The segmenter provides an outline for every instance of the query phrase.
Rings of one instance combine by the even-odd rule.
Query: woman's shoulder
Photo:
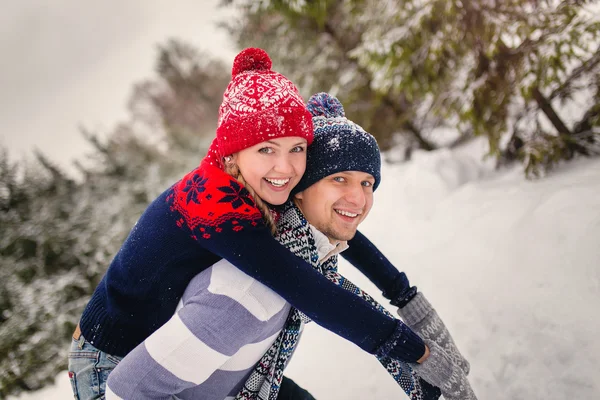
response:
[[[198,239],[202,238],[207,239],[218,233],[230,231],[234,232],[243,229],[246,225],[255,226],[261,223],[262,216],[252,197],[246,188],[234,178],[216,166],[203,162],[196,168],[188,173],[179,181],[172,186],[166,198],[172,212],[178,213],[178,226],[186,225]]]

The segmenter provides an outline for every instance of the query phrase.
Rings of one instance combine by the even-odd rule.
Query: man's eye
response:
[[[269,154],[273,152],[273,149],[269,147],[263,147],[265,148],[260,148],[258,151],[260,152],[258,153]]]
[[[363,181],[362,184],[362,186],[367,187],[372,187],[373,185],[373,183],[369,181]]]
[[[345,182],[345,178],[343,177],[337,176],[339,177],[334,177],[333,179],[334,181],[342,183]]]
[[[294,147],[291,151],[293,153],[299,153],[304,151],[304,147],[300,146],[298,146]]]

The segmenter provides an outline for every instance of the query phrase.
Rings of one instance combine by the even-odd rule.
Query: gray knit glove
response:
[[[438,345],[434,342],[425,340],[426,345],[429,347],[430,355],[423,363],[419,364],[416,363],[411,365],[420,377],[429,383],[439,388],[446,400],[477,400],[477,399],[463,370],[452,362],[451,357]]]
[[[440,318],[435,310],[422,293],[418,292],[403,308],[398,309],[398,313],[405,323],[425,341],[433,341],[440,346],[451,358],[452,362],[458,366],[464,371],[465,375],[468,375],[470,368],[470,364],[461,354],[442,320]]]

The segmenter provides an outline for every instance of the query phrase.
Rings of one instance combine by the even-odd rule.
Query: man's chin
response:
[[[339,242],[351,240],[356,234],[357,229],[355,229],[351,231],[345,230],[347,231],[338,231],[329,236],[329,238]]]

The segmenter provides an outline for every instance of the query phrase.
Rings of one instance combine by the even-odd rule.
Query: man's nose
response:
[[[353,184],[348,186],[347,190],[344,197],[351,204],[361,208],[365,207],[366,201],[366,196],[364,192],[362,184]]]

